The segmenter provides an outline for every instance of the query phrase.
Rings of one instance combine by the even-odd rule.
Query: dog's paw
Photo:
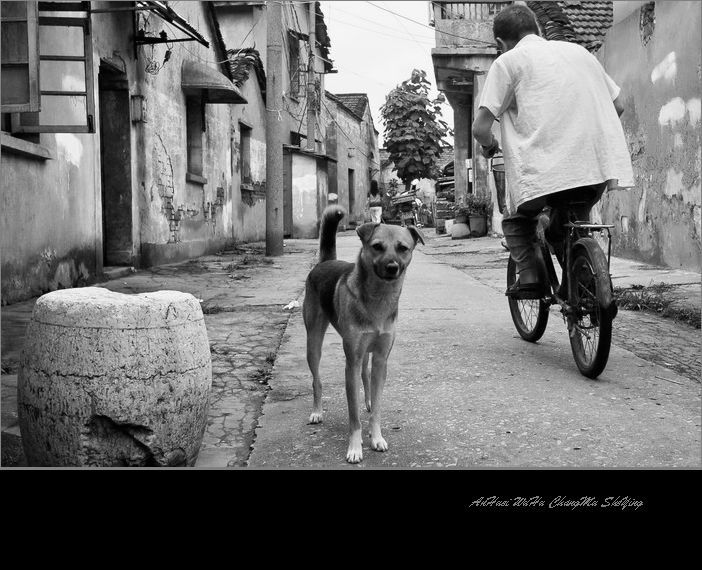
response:
[[[362,450],[360,447],[356,448],[352,448],[350,447],[347,452],[346,461],[353,464],[360,463],[363,458]]]
[[[349,439],[349,441],[346,458],[347,462],[352,463],[357,463],[361,462],[363,458],[362,447],[362,441],[361,430],[357,430],[352,433]]]
[[[323,419],[323,415],[322,412],[312,412],[309,417],[309,424],[317,424],[322,423]]]
[[[370,398],[366,398],[365,401],[365,405],[367,412],[371,412],[372,411]]]
[[[388,450],[388,445],[385,439],[381,436],[375,438],[371,437],[371,448],[376,451],[384,452]]]

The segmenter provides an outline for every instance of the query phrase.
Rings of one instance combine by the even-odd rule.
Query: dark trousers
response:
[[[563,255],[562,246],[565,235],[564,224],[568,223],[567,211],[570,206],[578,221],[589,221],[592,206],[598,202],[607,186],[607,182],[575,188],[558,192],[526,202],[519,207],[516,213],[503,217],[502,228],[510,253],[516,264],[521,284],[545,282],[545,277],[541,274],[543,267],[537,234],[537,226],[540,213],[548,206],[551,210],[545,232],[546,239],[553,247],[559,262],[563,265]]]

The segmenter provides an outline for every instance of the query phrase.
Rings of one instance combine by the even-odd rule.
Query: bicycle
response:
[[[539,245],[545,268],[547,291],[543,297],[536,299],[521,299],[516,296],[508,296],[509,309],[515,326],[522,339],[536,343],[546,331],[551,305],[558,305],[568,329],[571,348],[578,369],[585,377],[596,378],[606,368],[611,345],[612,322],[617,312],[609,270],[611,255],[611,231],[614,225],[596,224],[576,220],[572,208],[582,204],[572,203],[565,212],[568,221],[565,225],[563,272],[566,285],[564,292],[561,288],[552,257],[552,248],[543,234],[539,231]],[[510,255],[507,270],[507,287],[511,287],[517,279],[516,265]],[[606,257],[593,233],[606,231],[608,244]]]

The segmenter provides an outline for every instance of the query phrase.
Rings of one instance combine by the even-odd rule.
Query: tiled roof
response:
[[[316,22],[315,28],[316,40],[320,45],[320,50],[322,55],[325,71],[330,71],[333,67],[333,62],[330,58],[330,52],[331,44],[327,28],[321,8],[321,3],[318,1],[315,2]]]
[[[334,94],[335,98],[345,107],[360,119],[362,120],[368,101],[367,95],[363,93],[353,93],[351,94]]]
[[[256,76],[263,99],[266,100],[266,79],[265,72],[259,52],[253,48],[244,48],[238,51],[228,50],[227,53],[232,81],[237,87],[241,87],[248,79],[252,68],[255,72]]]
[[[545,39],[569,41],[580,44],[590,51],[595,51],[601,46],[606,32],[613,25],[613,3],[609,1],[577,0],[566,0],[562,1],[530,1],[526,2],[529,8],[535,13]]]

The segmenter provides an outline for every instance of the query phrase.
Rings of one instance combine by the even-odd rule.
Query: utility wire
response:
[[[377,5],[372,2],[367,1],[367,3],[379,9],[390,13],[405,19],[420,26],[434,30],[438,33],[459,38],[467,41],[481,43],[485,44],[489,47],[497,47],[494,42],[489,42],[473,38],[470,38],[448,32],[440,31],[436,30],[430,26],[417,21],[401,14],[399,14],[388,9]]]
[[[379,31],[373,30],[363,26],[350,23],[342,20],[338,20],[334,19],[334,24],[341,24],[349,26],[370,32],[374,34],[380,35],[400,40],[407,41],[414,41],[418,43],[416,39],[389,34]],[[428,43],[425,45],[434,45],[431,40],[427,40]],[[421,50],[426,50],[426,48],[420,45]],[[332,19],[330,16],[330,22]]]
[[[321,99],[323,105],[332,121],[335,123],[339,130],[350,142],[355,143],[355,142],[344,130],[338,123],[329,109],[323,99]],[[374,159],[370,157],[362,151],[356,147],[356,150],[370,161],[373,163]]]
[[[399,18],[396,14],[393,14],[395,18],[400,24],[407,34],[418,46],[422,52],[425,52],[425,49],[419,42],[407,29],[403,22]]]
[[[183,42],[179,42],[179,46],[183,49],[188,53],[200,61],[204,63],[212,64],[216,65],[224,63],[228,63],[230,60],[229,58],[222,61],[211,61],[208,59],[202,58],[200,55],[193,52],[186,47]],[[243,44],[262,18],[260,18],[255,21],[253,25],[242,41],[239,47],[237,52],[232,57],[236,58],[243,49]],[[169,28],[171,32],[175,34],[175,30],[172,28],[168,22],[164,21],[164,24]]]
[[[354,17],[360,20],[376,25],[383,27],[379,22],[364,18],[353,13],[341,9],[337,7],[334,7],[334,12],[340,12]],[[327,13],[327,18],[332,19],[337,23],[343,23],[349,25],[353,25],[348,23],[337,18],[332,18],[331,13]],[[371,32],[380,34],[387,35],[382,32],[362,27],[363,26],[355,26],[360,28]],[[422,38],[420,39],[433,44],[435,43],[433,38]],[[391,37],[395,37],[398,39],[408,39],[400,36],[389,36]]]

